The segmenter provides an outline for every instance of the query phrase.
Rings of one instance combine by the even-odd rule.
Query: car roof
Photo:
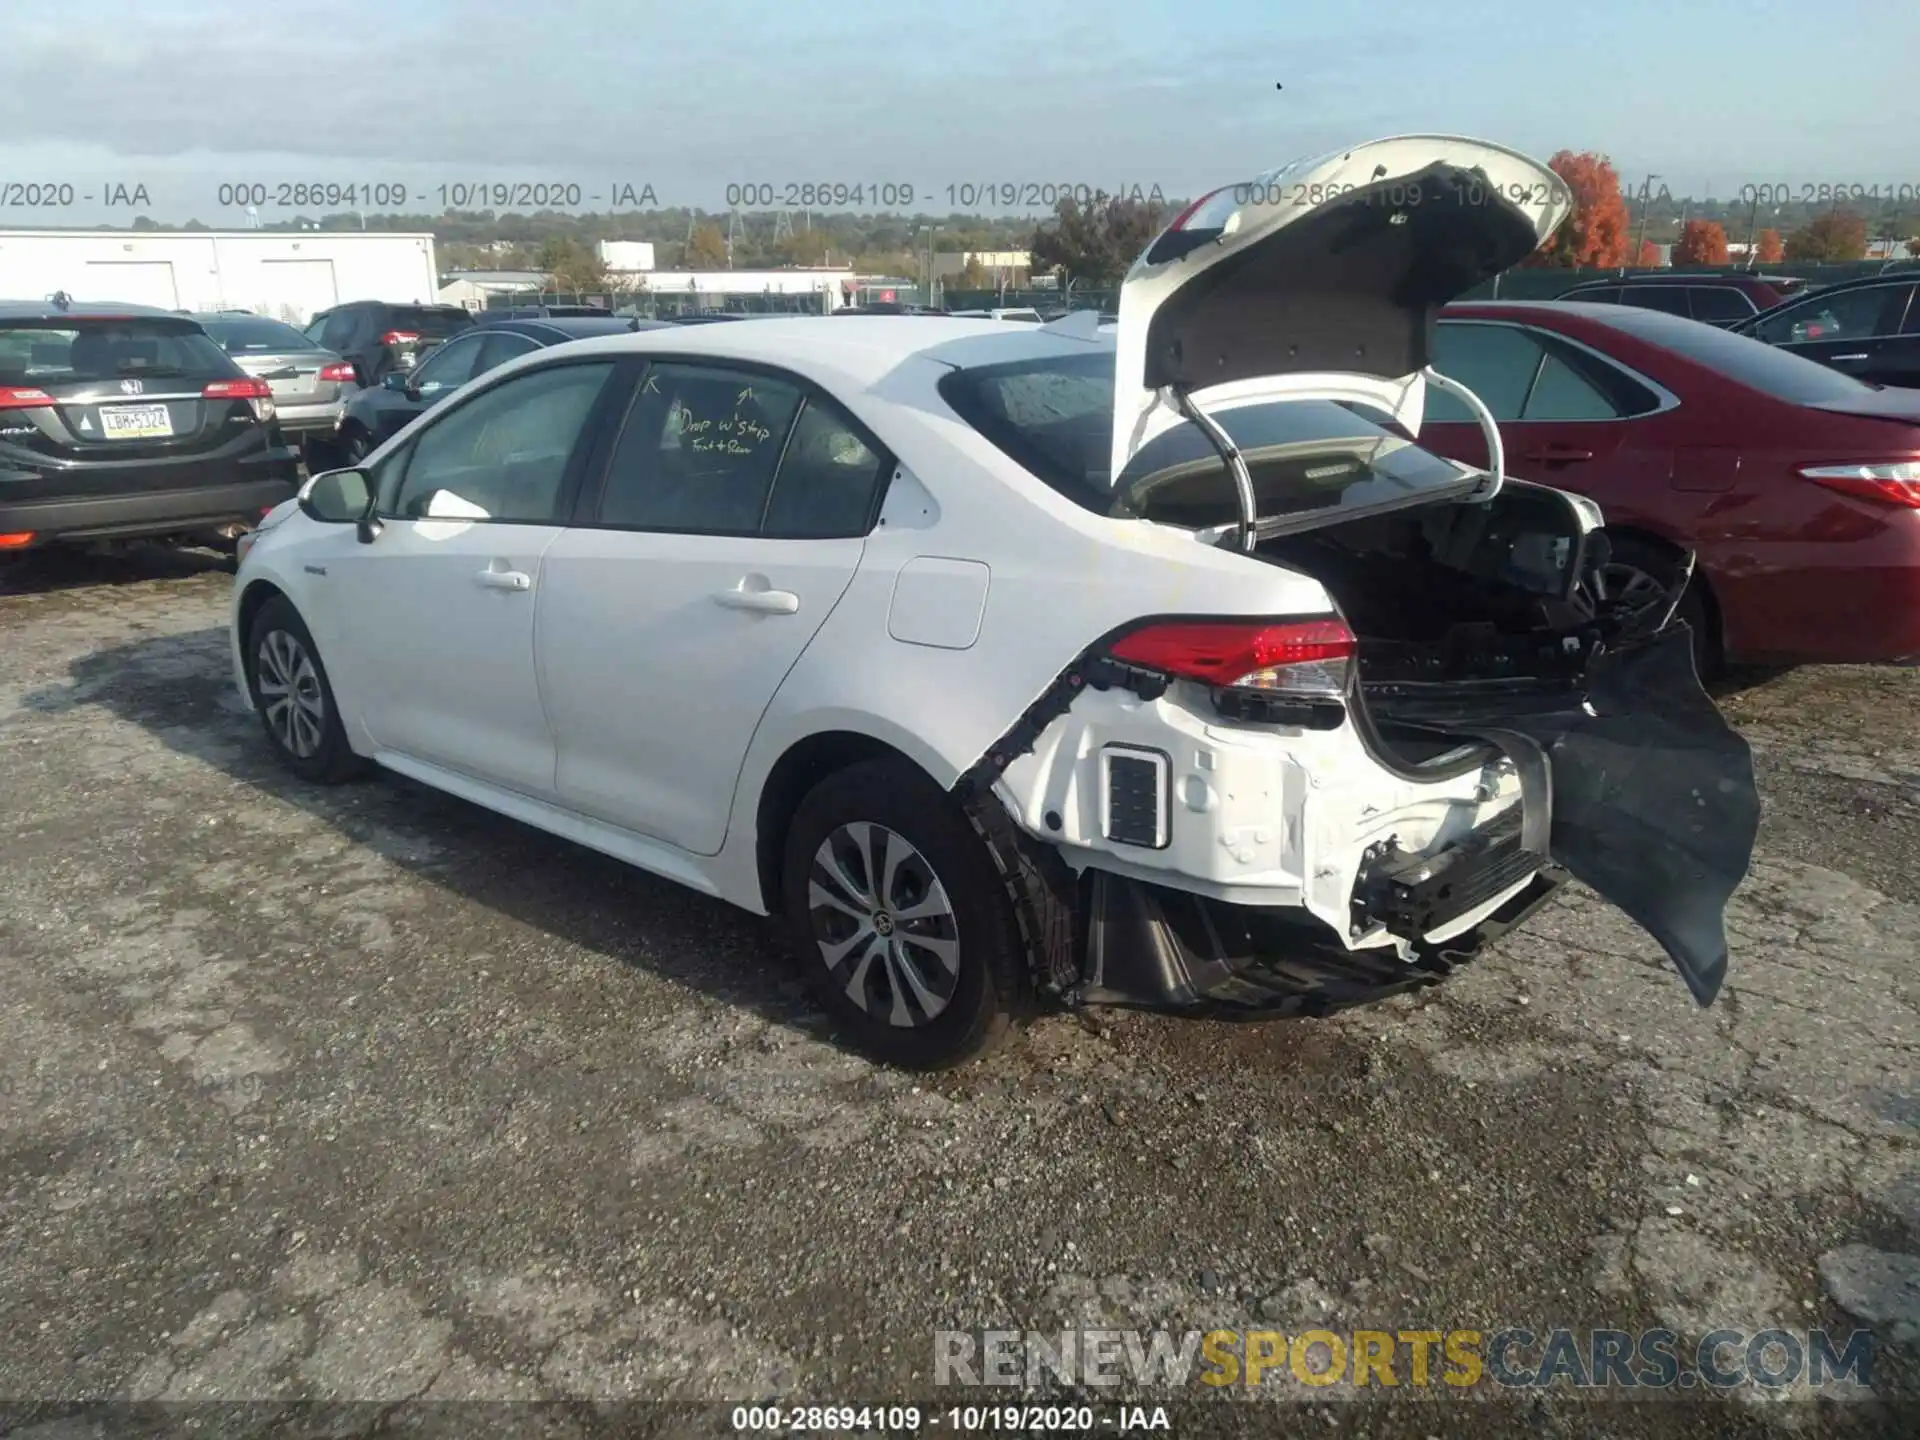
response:
[[[580,349],[601,352],[665,352],[678,355],[764,363],[806,374],[828,375],[852,389],[869,389],[908,361],[923,359],[957,368],[1039,358],[1055,353],[1085,353],[1091,342],[1048,331],[1041,326],[1012,326],[990,319],[969,319],[943,316],[768,317],[752,325],[662,325],[639,333],[608,335],[580,342]],[[1110,330],[1091,344],[1113,344]]]
[[[572,339],[622,334],[641,329],[670,328],[667,322],[610,315],[590,316],[532,317],[501,319],[481,319],[470,329],[537,335],[552,335],[557,333],[565,339]]]
[[[64,307],[47,300],[0,300],[0,319],[56,319],[66,317],[104,317],[159,318],[194,321],[195,317],[147,305],[106,302],[72,302]]]
[[[1777,284],[1779,278],[1754,274],[1698,273],[1682,272],[1678,273],[1624,275],[1580,281],[1562,294],[1581,289],[1648,284],[1679,284],[1739,286],[1755,282]]]

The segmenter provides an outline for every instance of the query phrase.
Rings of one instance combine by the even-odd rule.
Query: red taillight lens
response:
[[[339,362],[324,366],[318,373],[318,379],[323,382],[331,382],[342,383],[355,381],[357,375],[351,363]]]
[[[212,381],[203,388],[203,399],[270,399],[272,395],[271,386],[265,381],[252,378]]]
[[[31,387],[0,387],[0,409],[36,408],[53,405],[55,401],[51,395],[42,389]]]
[[[32,543],[35,537],[35,532],[15,532],[13,533],[0,533],[0,549],[22,548]]]
[[[1909,508],[1920,509],[1920,460],[1906,459],[1898,461],[1800,466],[1797,473],[1802,477],[1830,489],[1859,498]]]
[[[1219,687],[1242,687],[1337,695],[1345,693],[1348,670],[1357,647],[1356,638],[1344,622],[1330,617],[1285,621],[1201,621],[1152,624],[1124,636],[1109,649],[1112,656],[1122,662]]]
[[[418,333],[394,330],[382,335],[380,343],[387,346],[417,343],[421,337]]]

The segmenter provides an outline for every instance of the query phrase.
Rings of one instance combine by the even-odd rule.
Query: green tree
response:
[[[1788,236],[1785,243],[1786,259],[1793,261],[1824,263],[1836,263],[1861,260],[1865,256],[1868,240],[1868,228],[1865,218],[1849,211],[1837,210],[1818,215]]]
[[[687,269],[708,270],[724,268],[727,261],[726,238],[715,224],[704,223],[697,226],[685,247],[683,262]]]
[[[1035,273],[1059,272],[1075,283],[1101,287],[1119,282],[1169,219],[1169,206],[1139,199],[1116,197],[1098,190],[1084,206],[1072,195],[1059,200],[1052,217],[1035,228],[1029,247]]]
[[[606,266],[595,249],[570,236],[558,235],[549,238],[539,246],[535,267],[550,276],[552,289],[566,294],[604,289],[607,279]]]

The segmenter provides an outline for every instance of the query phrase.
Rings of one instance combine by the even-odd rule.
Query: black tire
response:
[[[1705,596],[1703,582],[1697,573],[1683,594],[1675,613],[1675,620],[1687,623],[1692,635],[1692,645],[1696,672],[1703,681],[1719,673],[1722,662],[1721,642],[1711,608]],[[1612,538],[1609,566],[1639,572],[1663,587],[1672,584],[1680,558],[1665,548],[1630,535]]]
[[[368,436],[357,428],[344,432],[339,447],[342,468],[351,468],[361,465],[374,448]]]
[[[279,595],[263,603],[248,629],[246,671],[250,694],[271,748],[286,768],[306,781],[322,784],[338,784],[368,772],[371,763],[351,750],[319,651],[293,604]]]
[[[857,763],[826,778],[802,800],[784,841],[783,905],[804,976],[839,1028],[882,1062],[917,1070],[945,1069],[980,1055],[1003,1037],[1025,992],[1026,962],[1012,902],[984,845],[954,801],[917,768],[902,760],[882,759]],[[873,870],[893,873],[893,890],[874,905]],[[836,877],[819,857],[831,840],[842,877]],[[815,905],[822,892],[846,897],[839,903]],[[842,951],[837,968],[828,959],[829,950]],[[859,839],[868,841],[865,857],[856,853]],[[857,982],[864,1004],[849,992]]]

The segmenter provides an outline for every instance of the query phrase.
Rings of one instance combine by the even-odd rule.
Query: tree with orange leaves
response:
[[[1785,254],[1784,244],[1780,232],[1775,229],[1766,229],[1759,232],[1756,241],[1756,257],[1759,263],[1768,264],[1783,261]]]
[[[1672,253],[1672,263],[1676,266],[1720,267],[1728,264],[1728,243],[1723,227],[1716,222],[1696,219],[1686,222]]]
[[[1617,267],[1623,265],[1630,253],[1628,209],[1621,192],[1618,174],[1607,158],[1597,153],[1562,150],[1550,158],[1549,167],[1567,184],[1573,195],[1573,212],[1545,245],[1530,258],[1531,264],[1570,267]]]
[[[1636,261],[1636,268],[1657,268],[1661,266],[1660,248],[1650,241],[1641,241]]]

